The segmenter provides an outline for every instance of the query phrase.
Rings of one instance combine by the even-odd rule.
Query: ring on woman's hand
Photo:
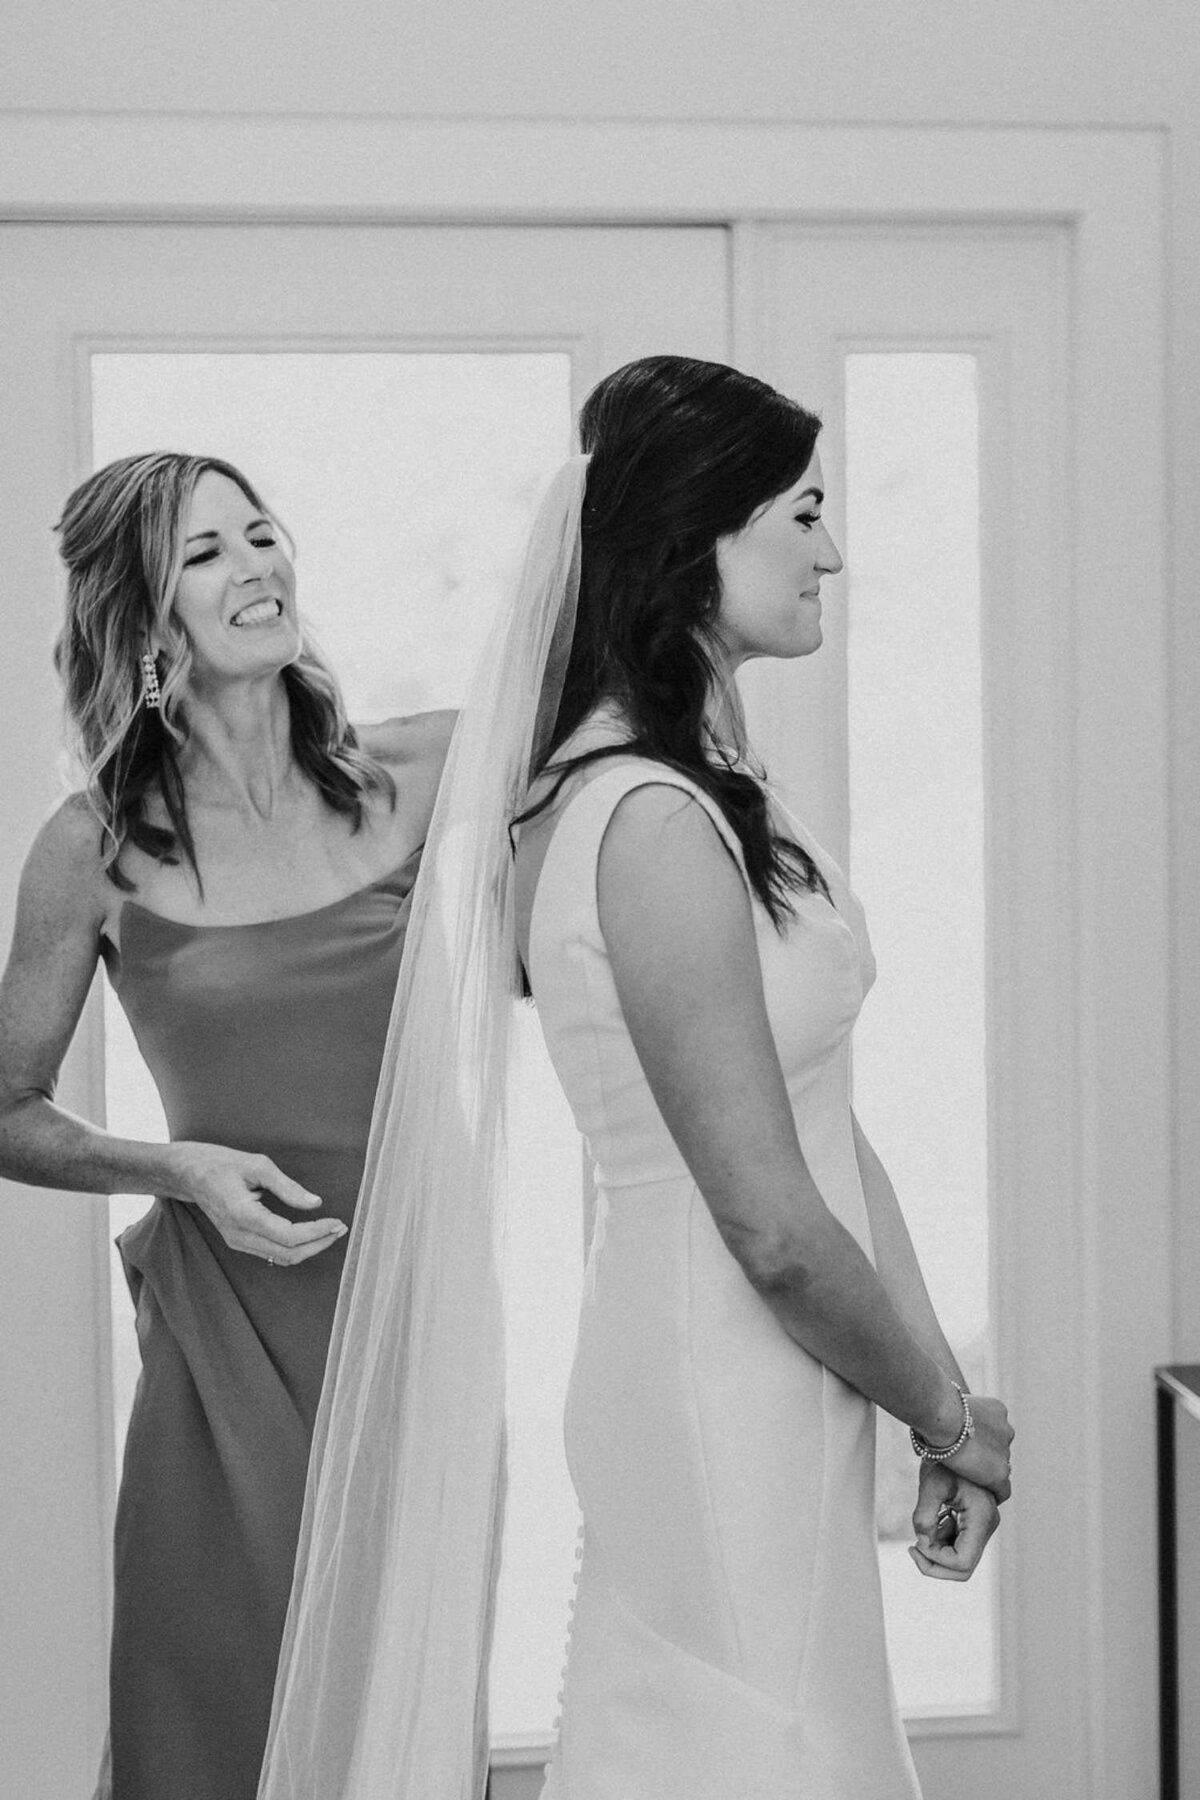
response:
[[[265,1259],[269,1266],[275,1266],[275,1260],[273,1257],[269,1256]]]
[[[962,1512],[949,1501],[943,1501],[939,1507],[934,1529],[932,1536],[935,1543],[953,1546],[962,1528]]]

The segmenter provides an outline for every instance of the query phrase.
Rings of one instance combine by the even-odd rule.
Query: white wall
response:
[[[177,1],[147,9],[129,0],[83,9],[70,0],[9,0],[0,107],[540,117],[722,118],[1143,124],[1163,118],[1170,70],[1187,93],[1179,67],[1195,25],[1189,0],[1058,0],[913,0],[901,7],[879,0],[769,0],[658,0],[559,0],[554,4],[449,0],[399,5],[376,0],[262,0],[254,8],[223,0],[199,8]]]

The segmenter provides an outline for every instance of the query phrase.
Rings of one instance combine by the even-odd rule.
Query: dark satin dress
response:
[[[136,1307],[142,1366],[128,1434],[116,1520],[110,1740],[112,1800],[254,1800],[299,1528],[308,1455],[346,1240],[291,1268],[231,1249],[196,1207],[162,1198],[118,1240]],[[322,909],[264,924],[201,927],[170,922],[130,902],[123,912],[121,955],[110,959],[110,976],[162,1098],[172,1139],[198,1140],[261,1153],[323,1200],[321,1215],[352,1219],[417,864],[415,855],[391,875]]]

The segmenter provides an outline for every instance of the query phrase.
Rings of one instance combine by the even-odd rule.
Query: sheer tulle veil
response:
[[[574,625],[587,457],[574,457],[556,473],[538,511],[515,592],[482,655],[452,743],[418,878],[315,1432],[294,1583],[281,1653],[259,1800],[480,1800],[487,1775],[486,1680],[503,1496],[504,1366],[501,1280],[504,1218],[504,1100],[517,975],[508,822],[520,808],[531,762],[553,728]]]

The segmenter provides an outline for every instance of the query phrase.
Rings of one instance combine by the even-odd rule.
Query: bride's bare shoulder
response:
[[[525,809],[533,811],[539,821],[557,819],[583,789],[616,767],[640,758],[629,745],[630,728],[612,708],[602,707],[591,714],[555,749],[549,761],[529,788]]]
[[[583,790],[616,764],[621,752],[619,739],[609,747],[612,731],[600,729],[597,722],[589,719],[555,750],[549,762],[529,786],[513,831],[515,858],[515,891],[518,938],[523,958],[527,956],[533,906],[544,863],[562,816]],[[575,760],[586,755],[587,761]]]

